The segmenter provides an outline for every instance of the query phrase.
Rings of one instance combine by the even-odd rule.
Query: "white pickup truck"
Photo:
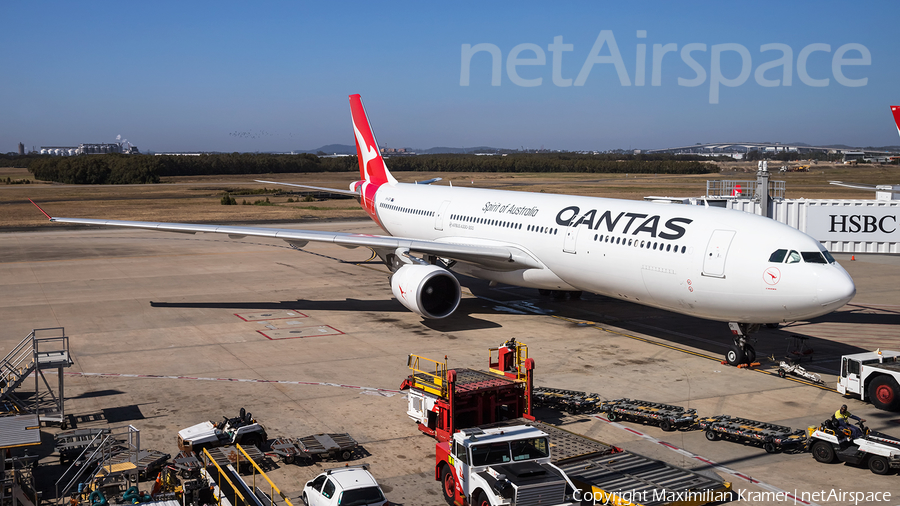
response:
[[[870,401],[873,405],[882,410],[895,411],[900,410],[900,351],[880,351],[868,352],[842,356],[841,374],[837,386],[837,390],[844,395],[852,394],[857,395],[864,401]]]

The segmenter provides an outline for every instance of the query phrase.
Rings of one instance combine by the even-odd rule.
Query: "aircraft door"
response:
[[[725,278],[725,264],[728,250],[736,232],[731,230],[714,230],[705,251],[702,275],[707,276]]]
[[[581,221],[580,219],[573,219],[570,225],[566,229],[565,234],[563,252],[575,254],[576,252],[576,247],[577,237],[580,229]]]
[[[453,462],[452,463],[455,469],[457,478],[463,491],[463,496],[468,495],[469,491],[469,485],[468,481],[469,473],[469,457],[466,447],[452,440],[451,445],[451,450],[453,458]]]
[[[434,229],[439,231],[443,231],[443,226],[444,216],[451,202],[452,201],[446,200],[448,201],[443,201],[439,209],[436,214],[435,219]]]
[[[844,391],[843,393],[850,393],[855,394],[860,393],[860,380],[859,376],[861,367],[860,366],[860,362],[852,359],[845,358],[842,361],[840,384]]]

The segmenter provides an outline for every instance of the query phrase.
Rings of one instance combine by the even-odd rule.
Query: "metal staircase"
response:
[[[64,400],[64,378],[63,369],[74,365],[69,352],[69,341],[62,326],[57,328],[33,329],[0,363],[0,403],[11,404],[17,411],[37,413],[41,422],[50,422],[65,425]],[[17,395],[17,391],[32,374],[35,380],[33,397],[28,401],[24,401]],[[42,371],[50,369],[58,369],[58,393],[54,393]],[[46,387],[46,392],[42,395],[41,380]]]

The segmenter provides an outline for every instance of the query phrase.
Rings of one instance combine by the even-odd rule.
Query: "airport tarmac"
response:
[[[731,341],[727,324],[700,320],[590,294],[577,301],[540,298],[536,291],[463,279],[465,296],[456,315],[440,321],[423,321],[393,300],[384,266],[366,262],[371,252],[315,243],[298,252],[277,240],[106,229],[72,229],[61,226],[55,231],[0,233],[0,351],[9,350],[34,328],[65,326],[75,364],[65,374],[66,413],[78,428],[131,425],[141,430],[141,446],[175,454],[177,430],[210,419],[216,421],[244,407],[267,428],[270,437],[348,431],[365,450],[355,461],[368,463],[392,504],[433,506],[443,504],[438,482],[434,481],[434,441],[419,432],[405,414],[406,396],[396,391],[407,374],[408,353],[439,359],[447,355],[450,367],[487,368],[487,350],[513,337],[526,344],[536,362],[535,385],[596,392],[609,399],[628,397],[696,408],[700,415],[727,414],[801,428],[820,424],[844,402],[874,429],[900,436],[900,417],[828,390],[757,371],[740,370],[718,363]],[[898,476],[875,476],[866,468],[816,463],[810,454],[768,454],[760,448],[707,440],[701,431],[662,432],[659,428],[623,422],[618,426],[591,416],[571,416],[538,409],[538,418],[632,451],[692,469],[711,469],[695,455],[723,466],[713,470],[744,492],[781,490],[790,492],[897,491]],[[808,368],[822,375],[833,389],[840,354],[876,349],[900,349],[900,257],[881,255],[835,255],[857,282],[858,295],[849,305],[830,315],[759,332],[757,347],[764,369],[772,370],[767,355],[783,358],[792,335],[806,336],[814,352]],[[297,498],[305,482],[335,463],[280,465],[269,474],[285,494]],[[61,467],[51,454],[53,427],[45,429],[39,481],[49,499]],[[371,221],[305,224],[297,228],[379,233]],[[847,500],[816,500],[817,504],[847,504]]]

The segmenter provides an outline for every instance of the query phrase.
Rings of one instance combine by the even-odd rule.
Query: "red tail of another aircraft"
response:
[[[900,134],[900,106],[891,106],[891,110],[898,130],[898,134]]]

